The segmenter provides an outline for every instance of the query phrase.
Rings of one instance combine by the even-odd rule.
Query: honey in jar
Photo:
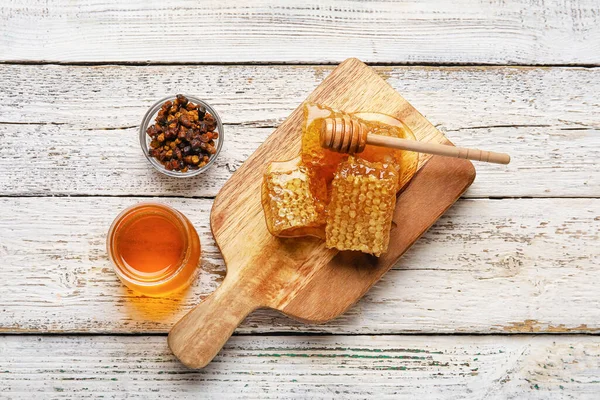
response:
[[[196,231],[188,219],[178,211],[165,205],[156,203],[141,203],[127,209],[117,217],[110,228],[107,240],[108,253],[119,279],[129,288],[150,296],[161,296],[183,288],[189,284],[194,276],[200,255],[200,242]]]

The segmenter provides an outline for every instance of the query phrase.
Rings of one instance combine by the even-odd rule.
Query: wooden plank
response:
[[[383,333],[439,333],[600,332],[600,283],[596,278],[600,270],[600,250],[597,245],[600,232],[600,199],[522,199],[518,200],[461,200],[430,229],[361,301],[341,317],[322,325],[303,325],[270,310],[260,310],[250,315],[237,332],[245,333],[276,332]],[[208,226],[211,201],[203,199],[159,199],[186,213],[199,232],[202,244],[202,271],[192,287],[181,295],[164,298],[139,297],[124,288],[113,273],[106,255],[105,236],[112,219],[126,206],[149,199],[131,198],[76,197],[72,198],[0,198],[0,213],[0,329],[5,332],[95,332],[100,333],[165,332],[193,306],[215,289],[226,273]]]
[[[71,2],[27,0],[3,5],[0,11],[0,59],[6,61],[119,62],[123,61],[158,62],[337,62],[356,56],[367,62],[403,63],[568,64],[598,64],[600,60],[600,6],[596,0],[583,0],[579,2],[518,0],[508,2],[464,0],[449,2],[442,0],[388,2],[381,0],[367,2],[341,1],[278,2],[258,1],[250,3],[228,0],[219,2],[191,4],[183,0],[173,0],[166,5],[138,0],[121,1],[108,3],[89,1]]]
[[[442,398],[446,399],[479,398],[560,399],[564,398],[595,399],[600,388],[600,336],[536,336],[525,335],[517,337],[488,336],[234,336],[212,363],[202,370],[188,370],[175,359],[168,349],[165,337],[58,336],[5,336],[0,339],[0,395],[13,399],[29,399],[34,394],[58,399],[77,398],[119,397],[154,399],[169,397],[196,399],[201,392],[203,398],[363,398],[375,396],[379,398]]]
[[[214,196],[225,181],[330,71],[330,67],[260,66],[208,66],[96,67],[4,65],[0,69],[0,126],[0,195],[145,195]],[[600,107],[594,95],[600,91],[600,68],[472,68],[377,67],[377,71],[395,88],[456,144],[511,153],[513,160],[509,166],[477,164],[478,177],[466,197],[563,196],[600,197],[600,120]],[[225,122],[226,143],[220,159],[208,175],[191,180],[172,180],[153,171],[141,153],[137,140],[137,128],[146,109],[161,96],[176,92],[190,92],[204,98],[216,107]]]

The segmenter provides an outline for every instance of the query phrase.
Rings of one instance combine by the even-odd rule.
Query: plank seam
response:
[[[436,332],[413,332],[391,333],[347,333],[315,332],[297,331],[295,332],[272,332],[250,333],[236,332],[231,336],[250,337],[263,336],[270,337],[311,336],[315,337],[330,336],[344,337],[367,336],[396,336],[400,337],[409,336],[425,336],[438,337],[461,336],[500,336],[504,337],[517,336],[600,336],[600,332],[510,332],[491,332],[487,333],[477,332],[456,332],[452,333]],[[0,338],[6,336],[52,336],[56,337],[67,336],[87,337],[94,336],[102,337],[106,336],[125,337],[143,337],[147,336],[158,337],[165,337],[169,334],[165,332],[79,332],[64,332],[22,331],[6,331],[0,333]]]
[[[340,64],[343,60],[333,62],[325,62],[319,63],[295,61],[287,62],[219,62],[215,61],[199,62],[162,62],[154,61],[150,62],[130,61],[86,61],[76,62],[16,60],[1,60],[0,65],[45,65],[68,66],[139,66],[143,67],[152,66],[263,66],[267,67],[274,66],[304,66],[308,67],[329,66],[335,66]],[[500,67],[562,68],[589,68],[591,69],[600,67],[600,63],[549,63],[545,64],[491,63],[472,63],[468,62],[460,63],[454,63],[420,62],[416,63],[404,62],[365,62],[368,66],[396,67]]]
[[[0,194],[0,199],[5,198],[47,198],[51,197],[60,198],[143,198],[164,198],[188,200],[192,199],[207,200],[212,200],[217,196],[191,196],[169,195],[133,194],[68,194],[60,193],[52,194],[36,193],[26,194],[17,193],[13,194]],[[545,199],[600,199],[600,196],[591,195],[589,196],[489,196],[459,197],[463,200],[522,200]]]
[[[469,126],[452,129],[443,129],[444,132],[455,132],[471,130],[491,129],[498,128],[530,128],[543,127],[548,128],[556,126],[551,124],[501,124],[499,125],[489,125]],[[260,121],[250,121],[248,122],[224,122],[223,126],[237,126],[255,128],[276,129],[280,124],[264,123],[260,124]],[[48,125],[63,126],[70,126],[77,127],[77,124],[73,124],[68,122],[31,122],[9,121],[0,121],[0,125],[35,125],[44,126]],[[77,128],[85,131],[106,130],[124,130],[138,128],[140,124],[136,125],[109,127]],[[580,127],[573,127],[557,128],[560,130],[575,131],[600,129],[600,126],[590,126],[584,125]],[[438,124],[434,126],[439,129],[442,124]]]
[[[70,126],[85,131],[90,131],[103,130],[107,131],[132,129],[135,128],[139,128],[140,124],[125,126],[109,127],[77,128],[77,124],[66,122],[31,122],[9,121],[0,121],[0,125],[13,125],[24,126],[32,125],[39,126]],[[278,127],[278,125],[266,123],[261,124],[257,121],[253,121],[251,122],[239,122],[235,123],[227,122],[222,123],[225,126],[238,126],[254,128],[263,128],[274,129]]]

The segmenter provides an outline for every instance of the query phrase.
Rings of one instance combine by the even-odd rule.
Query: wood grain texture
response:
[[[233,337],[213,362],[203,370],[191,371],[182,366],[169,351],[164,337],[86,337],[10,336],[0,337],[0,396],[15,399],[29,399],[33,396],[56,399],[123,398],[162,399],[166,397],[191,399],[204,398],[336,398],[353,399],[376,398],[412,399],[416,398],[471,399],[595,399],[600,388],[600,336],[536,336],[524,335],[517,337],[480,336],[441,337],[421,336],[241,336]]]
[[[158,5],[139,0],[104,3],[27,0],[0,4],[0,60],[124,62],[337,62],[354,55],[373,63],[581,64],[599,65],[599,7],[597,1],[458,1],[340,2],[292,4],[221,2],[210,7],[207,20],[199,17],[206,5],[179,1]],[[95,195],[214,196],[223,183],[305,96],[331,71],[328,67],[266,66],[95,67],[2,65],[0,77],[0,196]],[[234,337],[214,364],[199,372],[185,371],[169,352],[164,337],[68,337],[19,335],[0,337],[0,397],[83,398],[87,397],[190,398],[290,397],[497,398],[597,398],[599,358],[597,336],[513,336],[509,337],[413,336]],[[344,317],[322,326],[303,326],[269,310],[260,311],[245,322],[241,332],[294,331],[338,333],[399,332],[455,333],[598,332],[598,255],[599,207],[596,199],[463,200],[433,228],[369,294]],[[425,68],[379,67],[377,71],[458,144],[518,154],[512,169],[478,166],[478,181],[466,197],[600,197],[598,68]],[[184,296],[156,301],[137,297],[119,285],[105,258],[103,237],[116,211],[143,198],[0,199],[0,330],[15,332],[166,332],[176,318],[220,284],[225,270],[208,230],[209,200],[162,199],[190,214],[201,227],[206,254],[200,278]],[[160,96],[176,92],[199,94],[224,111],[231,145],[209,178],[175,183],[149,171],[135,143],[136,126],[149,105]],[[201,33],[204,40],[191,51],[188,39]]]
[[[569,1],[555,0],[537,1],[531,0],[495,1],[462,0],[450,2],[439,0],[390,2],[381,0],[366,2],[347,1],[304,2],[300,5],[292,0],[278,2],[263,0],[242,3],[230,0],[206,4],[175,0],[166,4],[135,0],[105,3],[90,0],[74,2],[28,0],[4,3],[0,9],[0,59],[5,61],[38,60],[65,62],[97,61],[102,62],[284,62],[337,63],[349,57],[358,57],[367,62],[402,63],[553,64],[600,64],[600,7],[596,0]]]
[[[600,199],[522,199],[518,200],[461,200],[436,223],[362,300],[341,317],[322,325],[302,325],[271,310],[258,310],[239,327],[242,333],[279,332],[377,333],[453,333],[600,332],[600,311],[598,274],[600,270],[600,251],[597,245],[600,229]],[[138,297],[120,284],[108,261],[105,248],[105,236],[112,220],[122,209],[147,198],[77,198],[0,198],[0,305],[0,329],[6,332],[31,332],[164,333],[197,302],[212,292],[222,282],[225,269],[209,229],[210,199],[160,199],[187,215],[198,230],[202,244],[202,270],[191,288],[181,295],[162,299]]]
[[[311,237],[284,239],[273,236],[267,228],[261,197],[263,180],[267,165],[273,161],[291,160],[300,156],[305,112],[302,103],[258,148],[230,178],[216,196],[211,210],[210,227],[228,270],[224,281],[212,295],[179,320],[170,331],[168,339],[169,347],[184,364],[192,368],[202,368],[212,360],[238,325],[257,307],[272,308],[302,322],[324,323],[342,314],[362,297],[470,186],[476,176],[474,167],[468,160],[419,154],[417,173],[397,197],[390,225],[379,229],[390,229],[389,247],[386,240],[384,255],[376,257],[359,252],[345,252],[326,247],[324,241]],[[353,57],[341,63],[307,98],[307,102],[321,104],[351,113],[370,109],[399,119],[414,133],[416,141],[452,145],[444,136],[371,68]]]
[[[0,65],[0,121],[0,195],[144,195],[213,196],[237,168],[330,71],[329,67],[270,66],[207,66],[97,67]],[[595,94],[600,92],[600,68],[473,68],[377,67],[377,72],[458,145],[510,153],[514,157],[509,167],[477,164],[477,179],[465,197],[560,196],[599,197],[600,193],[600,107]],[[136,137],[137,128],[145,111],[160,97],[177,91],[196,94],[215,106],[225,121],[226,142],[221,156],[209,174],[192,180],[173,180],[154,172],[141,153]]]

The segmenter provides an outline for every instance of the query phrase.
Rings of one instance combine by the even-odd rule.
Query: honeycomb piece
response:
[[[408,139],[417,140],[411,130],[399,120],[389,115],[371,112],[360,112],[348,114],[325,106],[311,103],[304,103],[304,119],[302,139],[302,162],[308,166],[330,183],[340,162],[346,160],[348,155],[322,148],[320,144],[320,130],[324,118],[349,116],[360,120],[366,125],[370,133]],[[399,150],[367,145],[364,151],[360,154],[360,158],[369,161],[393,165],[399,173],[399,179],[397,187],[397,192],[401,189],[411,180],[417,169],[419,154],[414,152]]]
[[[395,168],[379,163],[373,163],[357,157],[350,157],[347,161],[340,164],[332,183],[331,199],[328,208],[326,231],[326,247],[341,250],[355,250],[379,256],[387,250],[389,242],[391,224],[396,202],[396,190],[398,179],[398,173]]]
[[[271,162],[264,176],[262,188],[262,203],[268,229],[274,236],[290,237],[310,235],[324,238],[325,206],[327,202],[327,188],[324,179],[316,175],[308,168],[302,165],[299,158],[284,162]]]
[[[305,103],[304,108],[304,121],[302,131],[302,162],[312,169],[328,183],[332,180],[338,165],[342,161],[347,159],[347,155],[331,151],[320,146],[320,131],[322,118],[335,117],[346,115],[325,106],[309,103]]]
[[[360,155],[361,158],[372,162],[379,162],[393,165],[399,173],[399,178],[397,190],[401,189],[411,180],[417,169],[419,158],[419,153],[403,150],[398,150],[382,147],[367,145],[364,150]],[[353,117],[358,118],[367,125],[369,133],[412,140],[416,140],[415,136],[409,128],[396,118],[388,115],[377,113],[368,113],[362,112],[350,114]]]

